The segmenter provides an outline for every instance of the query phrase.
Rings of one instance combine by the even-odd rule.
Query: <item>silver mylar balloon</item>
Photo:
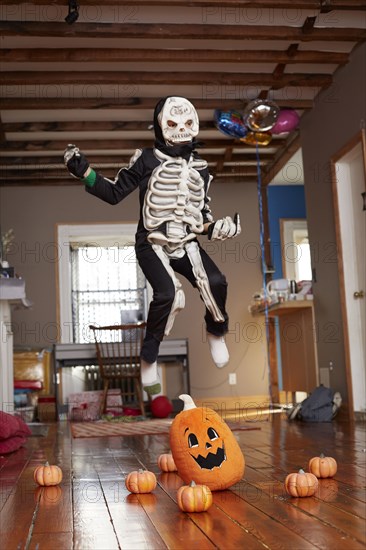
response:
[[[244,110],[243,119],[246,125],[253,131],[259,131],[264,132],[270,130],[275,125],[280,109],[275,103],[269,100],[262,100],[258,99],[250,102]]]

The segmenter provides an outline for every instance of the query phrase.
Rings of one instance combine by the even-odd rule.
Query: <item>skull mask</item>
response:
[[[197,136],[199,129],[199,122],[197,113],[194,107],[187,99],[179,97],[169,97],[166,101],[161,111],[158,116],[158,120],[160,125],[165,142],[170,145],[182,144],[184,143],[191,142],[194,137]]]

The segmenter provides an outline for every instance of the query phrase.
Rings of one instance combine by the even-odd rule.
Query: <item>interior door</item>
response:
[[[366,412],[366,344],[365,340],[366,328],[365,322],[366,288],[366,208],[365,204],[366,172],[365,134],[363,132],[343,149],[332,161],[333,179],[333,187],[335,202],[335,214],[341,290],[341,298],[345,344],[349,402],[355,412]]]

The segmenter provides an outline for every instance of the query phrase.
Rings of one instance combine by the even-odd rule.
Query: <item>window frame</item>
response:
[[[137,223],[100,222],[96,223],[72,224],[56,224],[56,239],[59,252],[56,267],[57,324],[58,328],[58,343],[73,343],[73,334],[72,303],[71,292],[72,288],[71,271],[70,244],[74,242],[97,243],[101,246],[105,245],[109,241],[123,245],[135,243],[135,236]],[[146,280],[147,288],[147,303],[151,298],[151,288]]]

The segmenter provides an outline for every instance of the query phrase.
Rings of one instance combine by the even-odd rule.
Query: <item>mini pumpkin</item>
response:
[[[47,461],[45,465],[39,466],[35,468],[33,476],[36,483],[41,486],[51,486],[58,485],[62,480],[63,475],[61,468],[55,465],[50,465]]]
[[[204,484],[212,490],[224,490],[242,479],[244,473],[245,463],[243,454],[233,434],[228,426],[214,410],[205,407],[196,407],[190,395],[181,395],[180,399],[184,400],[184,409],[175,418],[170,429],[170,446],[175,463],[178,469],[178,474],[187,485],[192,480],[197,484]]]
[[[301,468],[298,473],[292,473],[288,475],[285,480],[285,489],[288,494],[294,497],[306,497],[314,495],[318,487],[318,480],[316,476],[311,473],[307,473]]]
[[[163,453],[165,454],[161,454],[158,458],[158,466],[162,472],[173,472],[177,471],[177,468],[173,457],[171,453]]]
[[[200,485],[192,481],[189,486],[185,485],[179,488],[177,492],[177,499],[178,505],[181,510],[185,512],[202,512],[207,510],[212,504],[212,494],[210,489],[205,485]]]
[[[156,477],[154,473],[147,470],[142,470],[130,472],[127,476],[125,481],[125,485],[128,490],[132,493],[149,493],[153,491],[156,487],[157,483]]]
[[[337,463],[335,459],[331,457],[327,457],[323,454],[320,454],[320,456],[311,458],[309,462],[309,471],[314,474],[318,478],[325,478],[334,477],[337,471]]]

